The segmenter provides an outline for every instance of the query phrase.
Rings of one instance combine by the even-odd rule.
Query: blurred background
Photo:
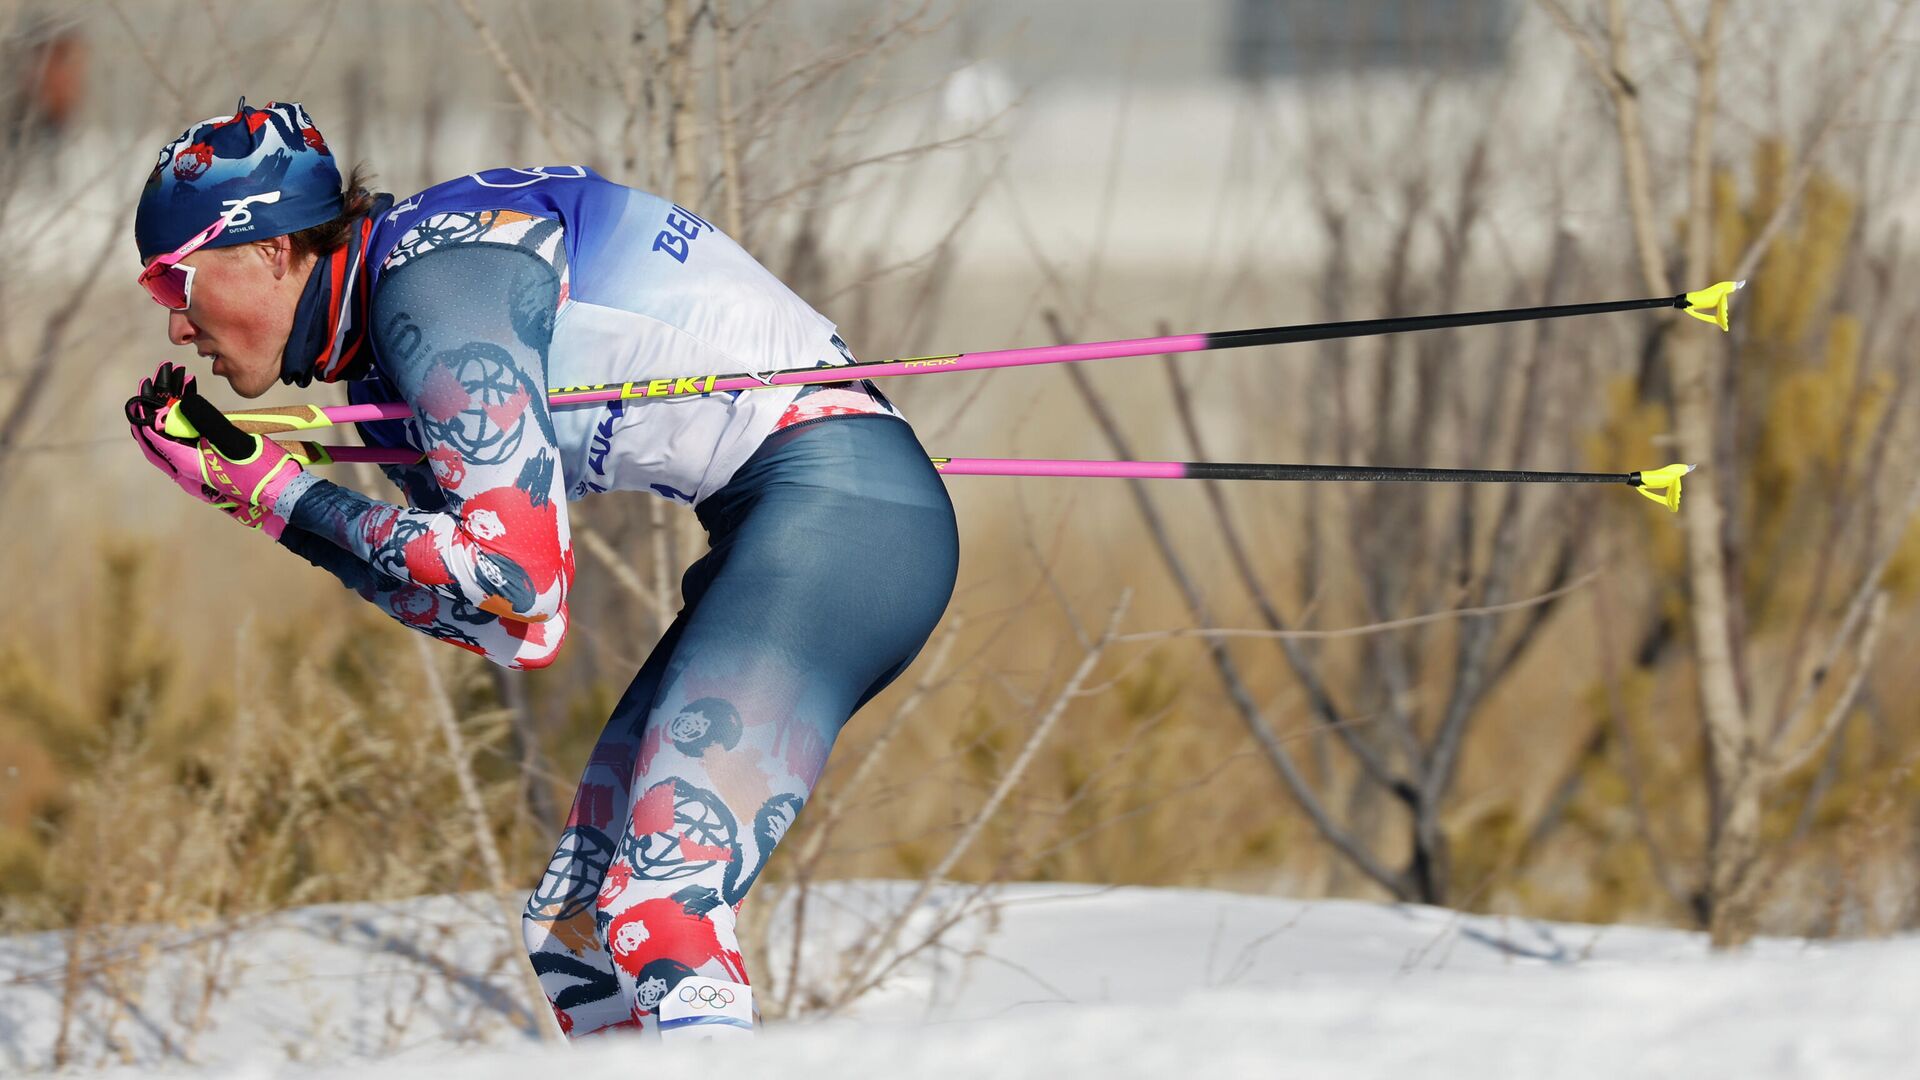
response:
[[[1902,0],[1398,0],[925,0],[649,0],[246,3],[125,0],[90,5],[0,2],[0,560],[12,613],[0,642],[0,933],[72,930],[89,978],[142,960],[111,945],[126,926],[225,926],[293,905],[531,887],[544,867],[592,738],[675,609],[678,574],[705,542],[692,515],[634,494],[576,502],[572,643],[549,670],[506,674],[453,649],[431,656],[328,576],[180,497],[127,445],[120,405],[169,349],[162,317],[133,284],[132,204],[156,150],[188,124],[249,98],[303,101],[339,156],[399,195],[477,168],[579,162],[702,212],[827,315],[863,359],[1315,321],[1665,295],[1744,277],[1729,335],[1668,310],[1358,341],[894,381],[889,387],[932,453],[1626,471],[1696,461],[1678,516],[1617,487],[1304,486],[951,477],[964,542],[960,584],[944,623],[913,669],[845,729],[824,783],[747,907],[753,934],[805,939],[806,890],[831,879],[1114,882],[1403,901],[1543,918],[1701,928],[1729,947],[1755,934],[1877,936],[1920,923],[1920,708],[1915,377],[1919,303],[1906,236],[1920,221],[1918,24]],[[748,948],[770,1016],[833,1010],[873,985],[878,954],[804,956]],[[338,386],[270,393],[263,404],[345,400]],[[125,994],[94,998],[75,974],[73,1009],[129,1009]],[[395,499],[376,474],[341,466],[331,477]]]

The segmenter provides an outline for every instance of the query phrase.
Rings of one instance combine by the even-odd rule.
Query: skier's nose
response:
[[[184,312],[170,310],[168,321],[168,335],[171,342],[176,345],[185,345],[191,343],[195,335],[194,328]]]

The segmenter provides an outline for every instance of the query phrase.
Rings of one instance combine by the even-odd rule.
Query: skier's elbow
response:
[[[541,622],[520,623],[509,632],[520,641],[520,647],[504,660],[504,665],[514,670],[535,670],[545,668],[553,662],[565,640],[567,632],[567,608],[563,597],[550,616]]]
[[[528,624],[543,625],[559,621],[563,627],[567,606],[567,594],[570,581],[566,576],[558,578],[545,590],[536,594],[505,617]]]
[[[482,611],[495,616],[506,623],[537,625],[547,623],[563,613],[565,609],[564,594],[553,593],[523,599],[519,602],[497,594],[484,597],[476,606]]]
[[[477,561],[479,596],[476,604],[481,610],[507,621],[526,624],[544,624],[564,614],[572,573],[570,554],[562,552],[557,545],[531,545],[512,552],[490,551],[482,553]]]
[[[556,649],[551,651],[529,656],[517,656],[511,659],[504,665],[511,670],[522,671],[527,671],[544,669],[552,663],[557,653]]]

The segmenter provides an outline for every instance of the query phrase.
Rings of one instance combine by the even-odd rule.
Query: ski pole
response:
[[[1450,469],[1328,465],[1053,459],[931,457],[932,465],[943,475],[1008,476],[1072,478],[1179,479],[1242,481],[1347,482],[1622,484],[1677,513],[1683,479],[1695,466],[1676,464],[1657,469],[1620,473]],[[410,464],[421,460],[421,454],[409,449],[326,445],[305,441],[279,444],[306,466],[358,461],[380,464]]]
[[[657,400],[780,386],[793,386],[1151,355],[1172,354],[1389,334],[1659,308],[1679,308],[1688,315],[1727,330],[1730,295],[1746,283],[1725,280],[1700,290],[1667,297],[1313,324],[916,357],[824,367],[784,369],[758,373],[714,374],[549,389],[548,404],[556,406],[639,399]],[[255,434],[283,434],[347,423],[405,419],[413,414],[405,402],[339,406],[299,405],[248,410],[226,414],[244,431]]]
[[[1677,513],[1682,479],[1696,467],[1677,463],[1658,469],[1621,473],[1454,469],[1298,464],[980,458],[933,458],[931,463],[944,475],[1216,480],[1235,481],[1354,482],[1597,484],[1624,484]]]

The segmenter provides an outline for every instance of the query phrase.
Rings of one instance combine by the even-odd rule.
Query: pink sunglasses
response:
[[[181,261],[220,235],[228,226],[232,212],[222,216],[171,253],[158,256],[143,268],[138,277],[138,282],[156,302],[171,310],[185,312],[190,302],[195,267],[180,265]]]

